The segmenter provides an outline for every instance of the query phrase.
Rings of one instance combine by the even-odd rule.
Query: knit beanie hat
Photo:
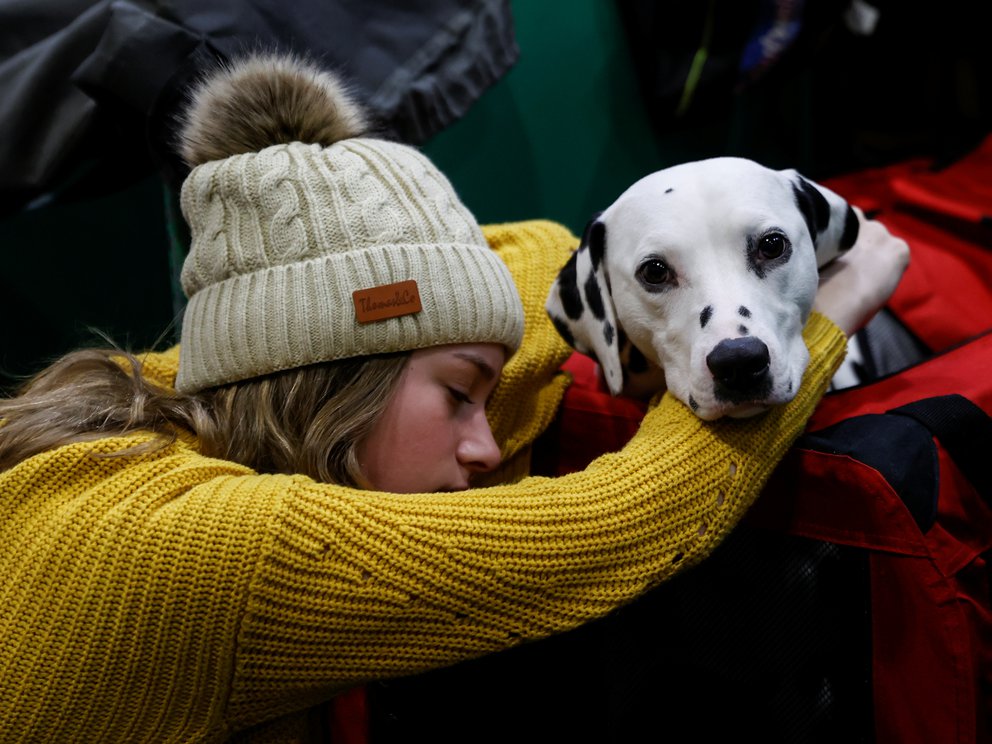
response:
[[[411,147],[365,136],[365,117],[333,75],[295,57],[253,56],[209,76],[194,94],[182,131],[182,154],[192,170],[182,186],[181,206],[193,238],[180,280],[189,299],[182,325],[177,391],[191,393],[218,385],[319,362],[454,343],[497,342],[513,353],[523,338],[523,308],[508,269],[487,244],[475,219],[459,200],[448,180],[420,153]]]

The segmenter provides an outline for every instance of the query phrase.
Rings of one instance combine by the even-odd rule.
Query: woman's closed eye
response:
[[[471,398],[468,393],[450,385],[446,387],[450,395],[456,402],[471,405],[475,403]]]

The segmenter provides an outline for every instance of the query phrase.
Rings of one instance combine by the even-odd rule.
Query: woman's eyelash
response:
[[[447,388],[450,394],[453,398],[459,402],[468,404],[472,404],[473,402],[469,396],[465,393],[455,388],[448,386]]]

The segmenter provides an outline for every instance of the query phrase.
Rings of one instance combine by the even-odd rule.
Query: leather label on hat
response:
[[[354,291],[353,296],[357,321],[362,324],[420,312],[422,307],[416,280],[408,280],[392,284]]]

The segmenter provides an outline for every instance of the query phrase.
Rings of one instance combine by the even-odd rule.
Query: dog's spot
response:
[[[690,407],[693,411],[697,411],[699,408],[699,404],[691,394],[689,396],[689,403]]]
[[[791,379],[788,382],[787,388],[787,392],[790,393],[793,391],[793,383]]]
[[[672,193],[674,189],[671,187],[670,187],[666,189],[664,193],[669,194],[667,193]]]
[[[750,318],[751,314],[750,310],[745,306],[740,306],[737,311],[740,316],[744,318]]]
[[[576,345],[574,336],[566,322],[562,319],[554,315],[549,315],[550,318],[557,331],[564,341],[570,346],[574,348]]]
[[[576,320],[582,315],[583,305],[577,279],[577,260],[578,252],[574,252],[558,275],[558,290],[562,305],[568,318]]]
[[[604,339],[607,345],[608,346],[612,345],[614,341],[615,335],[614,328],[612,324],[608,322],[605,322],[603,327]]]
[[[700,327],[704,329],[711,318],[713,313],[713,307],[710,305],[705,306],[700,314]]]
[[[748,327],[742,324],[738,326],[738,333],[742,336],[747,336],[749,332],[749,331]]]
[[[587,247],[590,253],[591,262],[594,270],[598,270],[604,254],[605,248],[605,223],[598,220],[601,213],[597,213],[587,224],[583,234],[580,247]]]
[[[793,182],[793,191],[796,204],[803,216],[815,247],[819,234],[823,232],[829,224],[830,210],[829,204],[821,192],[809,182],[802,177],[798,177],[797,182]]]
[[[846,250],[852,247],[856,241],[859,234],[860,225],[857,216],[851,207],[848,205],[845,215],[845,223],[843,232],[839,242],[839,246],[842,250]]]
[[[646,372],[649,367],[647,360],[643,353],[635,346],[631,345],[627,365],[631,373],[640,374]]]
[[[598,320],[603,320],[605,316],[605,312],[603,300],[600,288],[595,273],[591,272],[588,277],[584,285],[584,292],[587,305],[595,318]]]

